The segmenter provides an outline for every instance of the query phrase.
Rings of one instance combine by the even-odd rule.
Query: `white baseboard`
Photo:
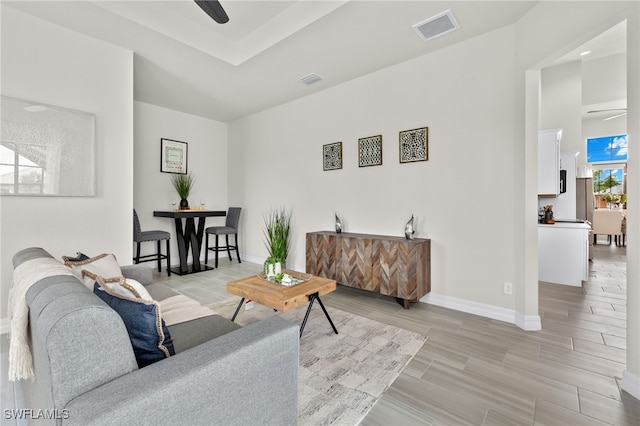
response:
[[[525,316],[515,310],[495,306],[437,294],[430,292],[419,301],[423,302],[485,317],[513,324],[527,331],[534,331],[541,330],[541,321],[539,315],[531,316]]]
[[[626,369],[623,371],[621,387],[624,391],[628,393],[635,398],[640,400],[640,377],[630,372],[630,371]]]
[[[10,332],[10,322],[9,318],[0,318],[0,334],[6,334]]]
[[[515,314],[515,325],[526,331],[538,331],[542,330],[541,319],[539,315],[524,315],[516,311]]]

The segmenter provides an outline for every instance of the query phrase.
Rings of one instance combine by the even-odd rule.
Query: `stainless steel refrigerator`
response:
[[[591,225],[593,221],[594,200],[593,181],[592,178],[576,178],[576,218],[578,219],[587,220]],[[593,254],[592,235],[590,230],[589,237],[589,260],[593,260]]]
[[[591,224],[593,220],[594,199],[593,182],[593,178],[576,178],[576,218],[589,221]]]

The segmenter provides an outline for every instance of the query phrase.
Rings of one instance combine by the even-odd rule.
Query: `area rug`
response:
[[[393,382],[427,340],[425,336],[329,307],[327,309],[339,333],[334,333],[319,305],[315,304],[307,322],[300,343],[300,360],[298,400],[298,425],[358,425],[382,394]],[[307,307],[299,307],[283,314],[255,303],[253,309],[240,311],[236,319],[236,324],[245,325],[273,315],[277,315],[301,325]],[[224,317],[231,318],[240,299],[236,298],[209,306]]]

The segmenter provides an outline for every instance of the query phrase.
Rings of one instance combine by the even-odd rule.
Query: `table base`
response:
[[[183,270],[179,267],[175,267],[171,268],[171,272],[181,276],[206,271],[213,270],[216,268],[210,267],[211,266],[201,264],[200,268],[199,269],[197,268],[194,270],[193,264],[188,264],[186,269],[184,270]]]
[[[308,295],[309,304],[304,318],[300,327],[299,337],[301,337],[303,333],[305,327],[310,313],[314,303],[317,300],[321,307],[323,311],[335,334],[339,334],[329,314],[321,300],[318,292]],[[231,319],[232,323],[234,321],[244,303],[245,299],[246,298],[242,297]]]

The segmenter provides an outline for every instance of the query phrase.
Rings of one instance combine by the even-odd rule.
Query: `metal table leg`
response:
[[[234,314],[231,319],[231,320],[233,323],[237,315],[245,300],[245,298],[242,298],[237,307]]]
[[[302,323],[300,329],[300,338],[303,332],[311,310],[313,305],[314,301],[317,300],[321,307],[326,317],[329,322],[335,333],[335,334],[339,334],[335,326],[321,300],[318,293],[314,293],[309,296],[309,305]]]

